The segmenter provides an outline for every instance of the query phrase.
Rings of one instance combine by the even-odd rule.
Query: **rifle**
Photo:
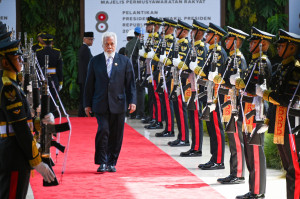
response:
[[[156,89],[157,94],[158,93],[163,93],[163,87],[164,71],[164,63],[159,62],[158,65],[158,70],[160,71],[160,75],[161,75],[159,79],[159,82]],[[166,48],[165,34],[165,30],[163,26],[162,29],[162,35],[161,50],[160,55],[164,55]]]
[[[293,134],[297,134],[300,129],[300,125],[297,126],[292,129],[291,126],[290,122],[289,117],[291,114],[290,112],[292,104],[293,104],[295,97],[296,94],[299,88],[300,82],[300,81],[299,81],[294,93],[291,100],[290,100],[287,111],[287,120],[289,131],[289,136],[292,147],[292,151],[295,153],[297,153],[296,150],[295,143],[295,139],[293,135]],[[299,154],[296,154],[298,157],[298,163],[300,163],[300,151]],[[298,109],[298,114],[295,114],[299,116],[299,107]],[[296,105],[298,101],[298,105],[299,105],[299,101],[298,100],[296,103]],[[296,115],[295,117],[297,117]]]
[[[206,82],[207,100],[207,104],[204,109],[203,109],[201,118],[199,119],[202,119],[206,121],[210,121],[210,119],[209,115],[211,111],[209,107],[209,106],[213,104],[214,98],[213,100],[214,96],[213,97],[214,93],[213,91],[214,87],[214,82],[209,80]],[[218,56],[216,52],[217,50],[217,39],[216,37],[214,43],[213,56],[211,64],[211,71],[216,73],[217,67]]]
[[[54,133],[66,131],[70,129],[70,127],[68,123],[59,124],[55,125],[51,124],[45,124],[41,121],[41,133],[40,137],[41,145],[41,153],[42,161],[49,166],[49,167],[52,171],[54,173],[52,168],[53,164],[51,159],[50,150],[52,138],[52,134]],[[41,109],[41,118],[44,118],[50,111],[50,99],[48,81],[49,75],[47,71],[49,62],[49,55],[45,55],[45,77],[42,81],[42,88]],[[58,182],[56,177],[55,177],[54,181],[50,183],[47,183],[49,182],[43,180],[43,186],[54,186],[58,185]]]
[[[255,118],[256,126],[251,133],[249,138],[248,143],[252,145],[259,145],[259,146],[263,144],[261,138],[261,136],[257,133],[258,131],[264,124],[265,115],[264,110],[264,102],[263,98],[259,96],[255,96],[253,100],[253,104],[255,104]],[[264,78],[265,74],[264,69],[265,64],[262,61],[262,45],[260,42],[259,46],[260,52],[259,71],[259,77],[256,85],[260,85],[266,88],[266,79]],[[262,84],[260,83],[263,82]]]
[[[197,85],[195,79],[194,73],[191,73],[190,76],[191,87],[192,93],[190,97],[187,102],[187,109],[190,110],[196,110],[196,108],[195,101],[198,105],[197,107],[199,111],[199,109],[198,98],[196,98],[197,94]],[[195,36],[192,32],[191,39],[191,46],[192,48],[190,56],[190,60],[193,62],[195,62],[197,59],[197,51],[195,47],[195,43],[194,38],[195,40]]]
[[[177,97],[180,93],[180,91],[178,85],[179,85],[178,78],[178,72],[176,68],[174,67],[171,68],[171,72],[173,79],[173,88],[170,94],[170,97],[169,98],[174,101],[177,101],[178,97]],[[174,58],[178,58],[178,55],[179,45],[176,40],[177,30],[178,29],[175,29],[174,46]]]
[[[231,109],[231,117],[229,121],[226,126],[225,131],[228,133],[235,133],[236,131],[236,122],[238,117],[237,100],[237,90],[235,86],[236,85],[233,85],[229,93],[230,97]],[[234,62],[233,69],[234,69],[238,72],[236,73],[239,77],[240,75],[238,62],[237,55],[237,51],[236,40],[234,40],[234,51],[235,49],[234,58]],[[231,60],[230,61],[231,63]]]

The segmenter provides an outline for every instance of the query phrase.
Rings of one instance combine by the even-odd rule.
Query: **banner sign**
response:
[[[102,50],[102,43],[101,39],[102,33],[108,31],[116,33],[118,38],[117,50],[124,46],[125,48],[127,42],[126,37],[128,31],[138,26],[143,27],[147,20],[147,17],[151,16],[158,18],[168,18],[176,21],[179,19],[192,25],[193,18],[207,25],[210,22],[220,25],[221,21],[221,0],[85,0],[85,31],[94,31],[95,40],[91,50],[93,55],[99,54]]]
[[[300,5],[300,1],[298,0],[289,0],[289,31],[294,33],[300,35]]]
[[[0,0],[0,21],[5,24],[9,27],[9,31],[10,30],[14,29],[12,30],[16,31],[16,0]]]

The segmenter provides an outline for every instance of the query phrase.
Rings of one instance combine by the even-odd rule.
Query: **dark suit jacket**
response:
[[[90,60],[93,56],[92,55],[89,47],[85,44],[83,44],[80,48],[78,54],[79,61],[78,66],[78,84],[85,84],[86,77],[87,75],[88,65]]]
[[[133,68],[131,63],[129,59],[125,56],[116,53],[113,62],[111,74],[110,78],[108,77],[107,70],[106,62],[104,53],[102,53],[92,58],[89,64],[87,77],[85,86],[84,103],[84,107],[92,107],[92,111],[96,113],[104,113],[109,110],[111,113],[116,114],[124,113],[127,109],[127,104],[136,104],[136,89],[135,85]]]

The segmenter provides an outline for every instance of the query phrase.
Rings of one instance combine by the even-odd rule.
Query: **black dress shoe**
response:
[[[136,115],[135,119],[141,119],[142,117],[140,115]]]
[[[202,168],[203,166],[212,164],[211,160],[210,162],[209,160],[208,162],[204,164],[200,164],[199,163],[198,168]]]
[[[186,142],[178,139],[173,141],[168,142],[168,145],[174,147],[185,146],[189,146],[190,145],[189,142]]]
[[[142,120],[142,123],[147,124],[153,121],[152,118],[153,117],[148,117],[146,118],[144,119],[146,120]]]
[[[185,152],[181,152],[180,155],[182,157],[193,157],[202,156],[202,151],[199,151],[191,149]]]
[[[237,196],[236,195],[236,199],[258,199],[265,198],[264,194],[254,194],[250,192],[247,193],[243,195]]]
[[[144,127],[147,129],[162,129],[163,127],[163,123],[161,122],[156,122],[154,123],[153,123]]]
[[[175,136],[174,131],[168,132],[170,131],[162,131],[164,132],[157,133],[156,132],[155,137],[174,137]]]
[[[116,172],[116,170],[115,166],[110,165],[107,167],[107,171],[110,172]]]
[[[198,167],[203,170],[214,170],[221,169],[225,169],[224,163],[216,163],[209,161],[209,162],[203,165],[199,165]]]
[[[238,184],[245,183],[245,178],[243,177],[237,177],[230,174],[230,175],[224,178],[220,178],[216,180],[222,184]]]
[[[97,170],[97,172],[105,172],[106,170],[106,164],[101,164]]]

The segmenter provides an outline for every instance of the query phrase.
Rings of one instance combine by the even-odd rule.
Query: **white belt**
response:
[[[49,69],[48,67],[47,72],[50,74],[55,74],[56,73],[56,69],[54,67],[53,69],[51,68]]]
[[[0,134],[6,134],[7,133],[7,126],[6,125],[2,125],[1,127],[0,125]],[[14,132],[12,125],[8,125],[9,131],[8,132],[10,133]]]

